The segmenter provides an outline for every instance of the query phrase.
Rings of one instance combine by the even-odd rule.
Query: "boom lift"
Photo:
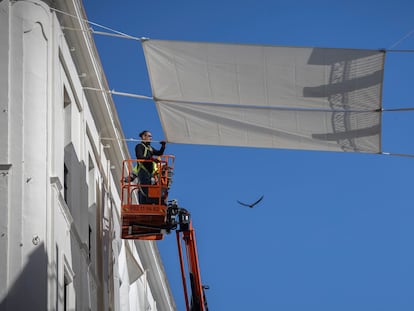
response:
[[[168,192],[172,183],[173,170],[175,157],[170,155],[164,155],[155,160],[124,160],[123,167],[121,185],[121,198],[122,238],[127,239],[150,240],[161,240],[167,234],[174,230],[176,231],[176,235],[184,293],[185,302],[187,311],[208,311],[208,307],[205,295],[205,291],[208,287],[202,285],[199,266],[195,234],[191,219],[190,214],[186,209],[179,207],[176,200],[168,201]],[[150,162],[155,164],[155,172],[151,185],[146,185],[140,184],[137,177],[134,173],[134,168],[145,162]],[[141,204],[137,201],[139,192],[146,198],[146,202]],[[187,263],[187,272],[189,275],[189,280],[186,279],[186,274],[185,263]],[[185,261],[183,255],[183,247],[187,255]],[[192,290],[189,298],[188,287]]]

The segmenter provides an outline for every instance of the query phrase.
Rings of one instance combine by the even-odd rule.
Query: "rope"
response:
[[[144,99],[148,99],[153,100],[153,97],[142,95],[129,93],[123,92],[118,92],[114,90],[107,90],[95,88],[89,87],[83,87],[83,89],[88,90],[102,92],[114,95],[116,95],[130,97]]]
[[[414,158],[414,154],[395,153],[389,152],[381,152],[375,153],[359,151],[356,152],[358,153],[373,154],[390,156],[399,157]],[[99,139],[109,141],[117,141],[136,142],[141,142],[142,140],[143,139],[139,139],[129,138],[121,139],[106,137],[102,137]],[[151,143],[157,143],[161,142],[161,140],[151,140]],[[165,140],[162,140],[170,144],[177,144],[173,142],[169,142]]]
[[[404,36],[399,40],[390,46],[388,50],[392,49],[393,48],[394,48],[401,43],[406,39],[411,36],[414,32],[414,29],[410,31]]]
[[[102,92],[108,93],[114,95],[124,96],[143,99],[155,100],[155,98],[153,97],[142,95],[124,92],[120,92],[113,90],[105,90],[96,88],[88,87],[82,87],[86,90],[88,90]],[[342,112],[395,112],[410,111],[414,111],[414,107],[408,107],[406,108],[393,108],[389,109],[373,110],[369,110],[365,111],[361,110],[345,110]],[[277,109],[281,109],[283,110],[285,108],[274,108]],[[256,106],[253,107],[257,108],[261,108],[257,106]],[[308,109],[298,109],[301,110],[306,110]],[[261,107],[263,108],[270,108],[268,107]],[[310,109],[308,110],[313,111],[314,110]],[[326,110],[329,111],[334,111],[332,110]],[[242,106],[245,107],[247,106]]]
[[[385,50],[388,52],[403,52],[410,53],[414,52],[414,48],[413,50]]]
[[[375,153],[375,154],[400,157],[414,158],[414,154],[395,153],[387,152],[378,152],[380,153]],[[105,137],[101,137],[100,139],[102,140],[117,141],[138,142],[141,142],[142,140],[141,139],[137,139],[131,138],[121,139]],[[151,143],[157,143],[162,142],[159,140],[151,140]],[[169,144],[176,144],[173,142],[171,142],[165,141]],[[358,153],[367,153],[362,151],[361,151]],[[373,154],[370,152],[368,152],[368,154]]]
[[[102,92],[114,95],[124,96],[143,99],[155,100],[155,98],[153,97],[142,95],[124,92],[120,92],[113,90],[105,90],[96,88],[88,87],[82,87],[86,90],[88,90]],[[408,107],[406,108],[393,108],[389,109],[373,110],[369,110],[365,111],[361,110],[345,110],[342,112],[393,112],[410,111],[414,111],[414,107]],[[274,108],[277,109],[281,109],[283,110],[285,108]],[[253,107],[257,108],[261,107],[255,106]],[[308,110],[312,111],[314,110],[310,109]],[[268,107],[262,107],[265,108],[270,108]],[[326,110],[329,111],[334,111],[332,110]],[[304,109],[302,110],[306,110],[308,109]],[[242,106],[245,107],[247,106]],[[298,109],[301,110],[303,109]]]
[[[113,33],[114,34],[96,31],[94,31],[91,27],[90,30],[91,32],[97,34],[104,35],[113,36],[131,39],[135,40],[140,41],[148,40],[148,38],[144,37],[141,38],[130,35],[116,30],[100,24],[79,17],[57,9],[56,8],[52,8],[50,9],[54,11],[62,14],[79,20],[103,29],[105,29]],[[65,28],[72,30],[84,31],[86,30],[71,28]]]
[[[110,36],[117,37],[125,38],[140,41],[144,41],[150,39],[146,37],[136,37],[114,29],[91,21],[86,19],[81,18],[75,15],[73,15],[55,8],[50,9],[59,13],[79,20],[109,31],[113,33],[96,31],[91,28],[90,27],[90,31],[94,34]],[[389,52],[414,52],[414,50],[394,50],[395,47],[400,44],[414,33],[414,28],[399,40],[390,46],[386,51]],[[66,27],[66,29],[82,31],[86,31],[85,30]]]
[[[402,108],[386,109],[382,109],[382,112],[394,112],[409,111],[414,111],[414,107],[408,107],[406,108]]]
[[[96,31],[92,29],[91,30],[93,34],[95,34],[109,36],[114,37],[118,37],[123,38],[130,39],[138,41],[143,41],[148,39],[144,37],[142,37],[142,38],[130,36],[131,35],[124,35],[104,32]]]
[[[144,37],[142,38],[134,37],[129,35],[125,35],[112,33],[106,32],[96,31],[92,28],[90,28],[87,30],[78,28],[68,27],[63,26],[62,29],[63,30],[67,30],[85,32],[99,35],[103,35],[112,37],[116,37],[133,40],[140,41],[148,40],[149,39]]]
[[[394,156],[403,157],[414,158],[414,154],[408,154],[394,153],[386,152],[382,152],[379,154],[384,155]]]
[[[118,141],[135,142],[141,142],[142,140],[143,139],[139,139],[129,138],[121,139],[106,137],[102,137],[99,139],[103,140],[112,141]],[[164,141],[170,144],[172,143],[165,140],[151,140],[151,143],[161,143],[159,142]]]

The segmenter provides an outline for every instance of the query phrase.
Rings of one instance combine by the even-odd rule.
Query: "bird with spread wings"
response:
[[[251,208],[252,208],[261,201],[264,197],[264,195],[262,195],[258,200],[253,203],[249,204],[241,202],[238,199],[237,201],[240,205],[245,206]]]

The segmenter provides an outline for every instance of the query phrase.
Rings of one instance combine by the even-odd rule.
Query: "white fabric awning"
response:
[[[385,52],[370,50],[270,46],[148,40],[143,43],[152,90],[166,138],[169,142],[199,144],[338,151],[381,152],[381,97]]]

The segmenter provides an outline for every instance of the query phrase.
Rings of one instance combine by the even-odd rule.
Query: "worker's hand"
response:
[[[164,141],[160,141],[160,143],[164,148],[166,144],[166,141],[162,140]]]

